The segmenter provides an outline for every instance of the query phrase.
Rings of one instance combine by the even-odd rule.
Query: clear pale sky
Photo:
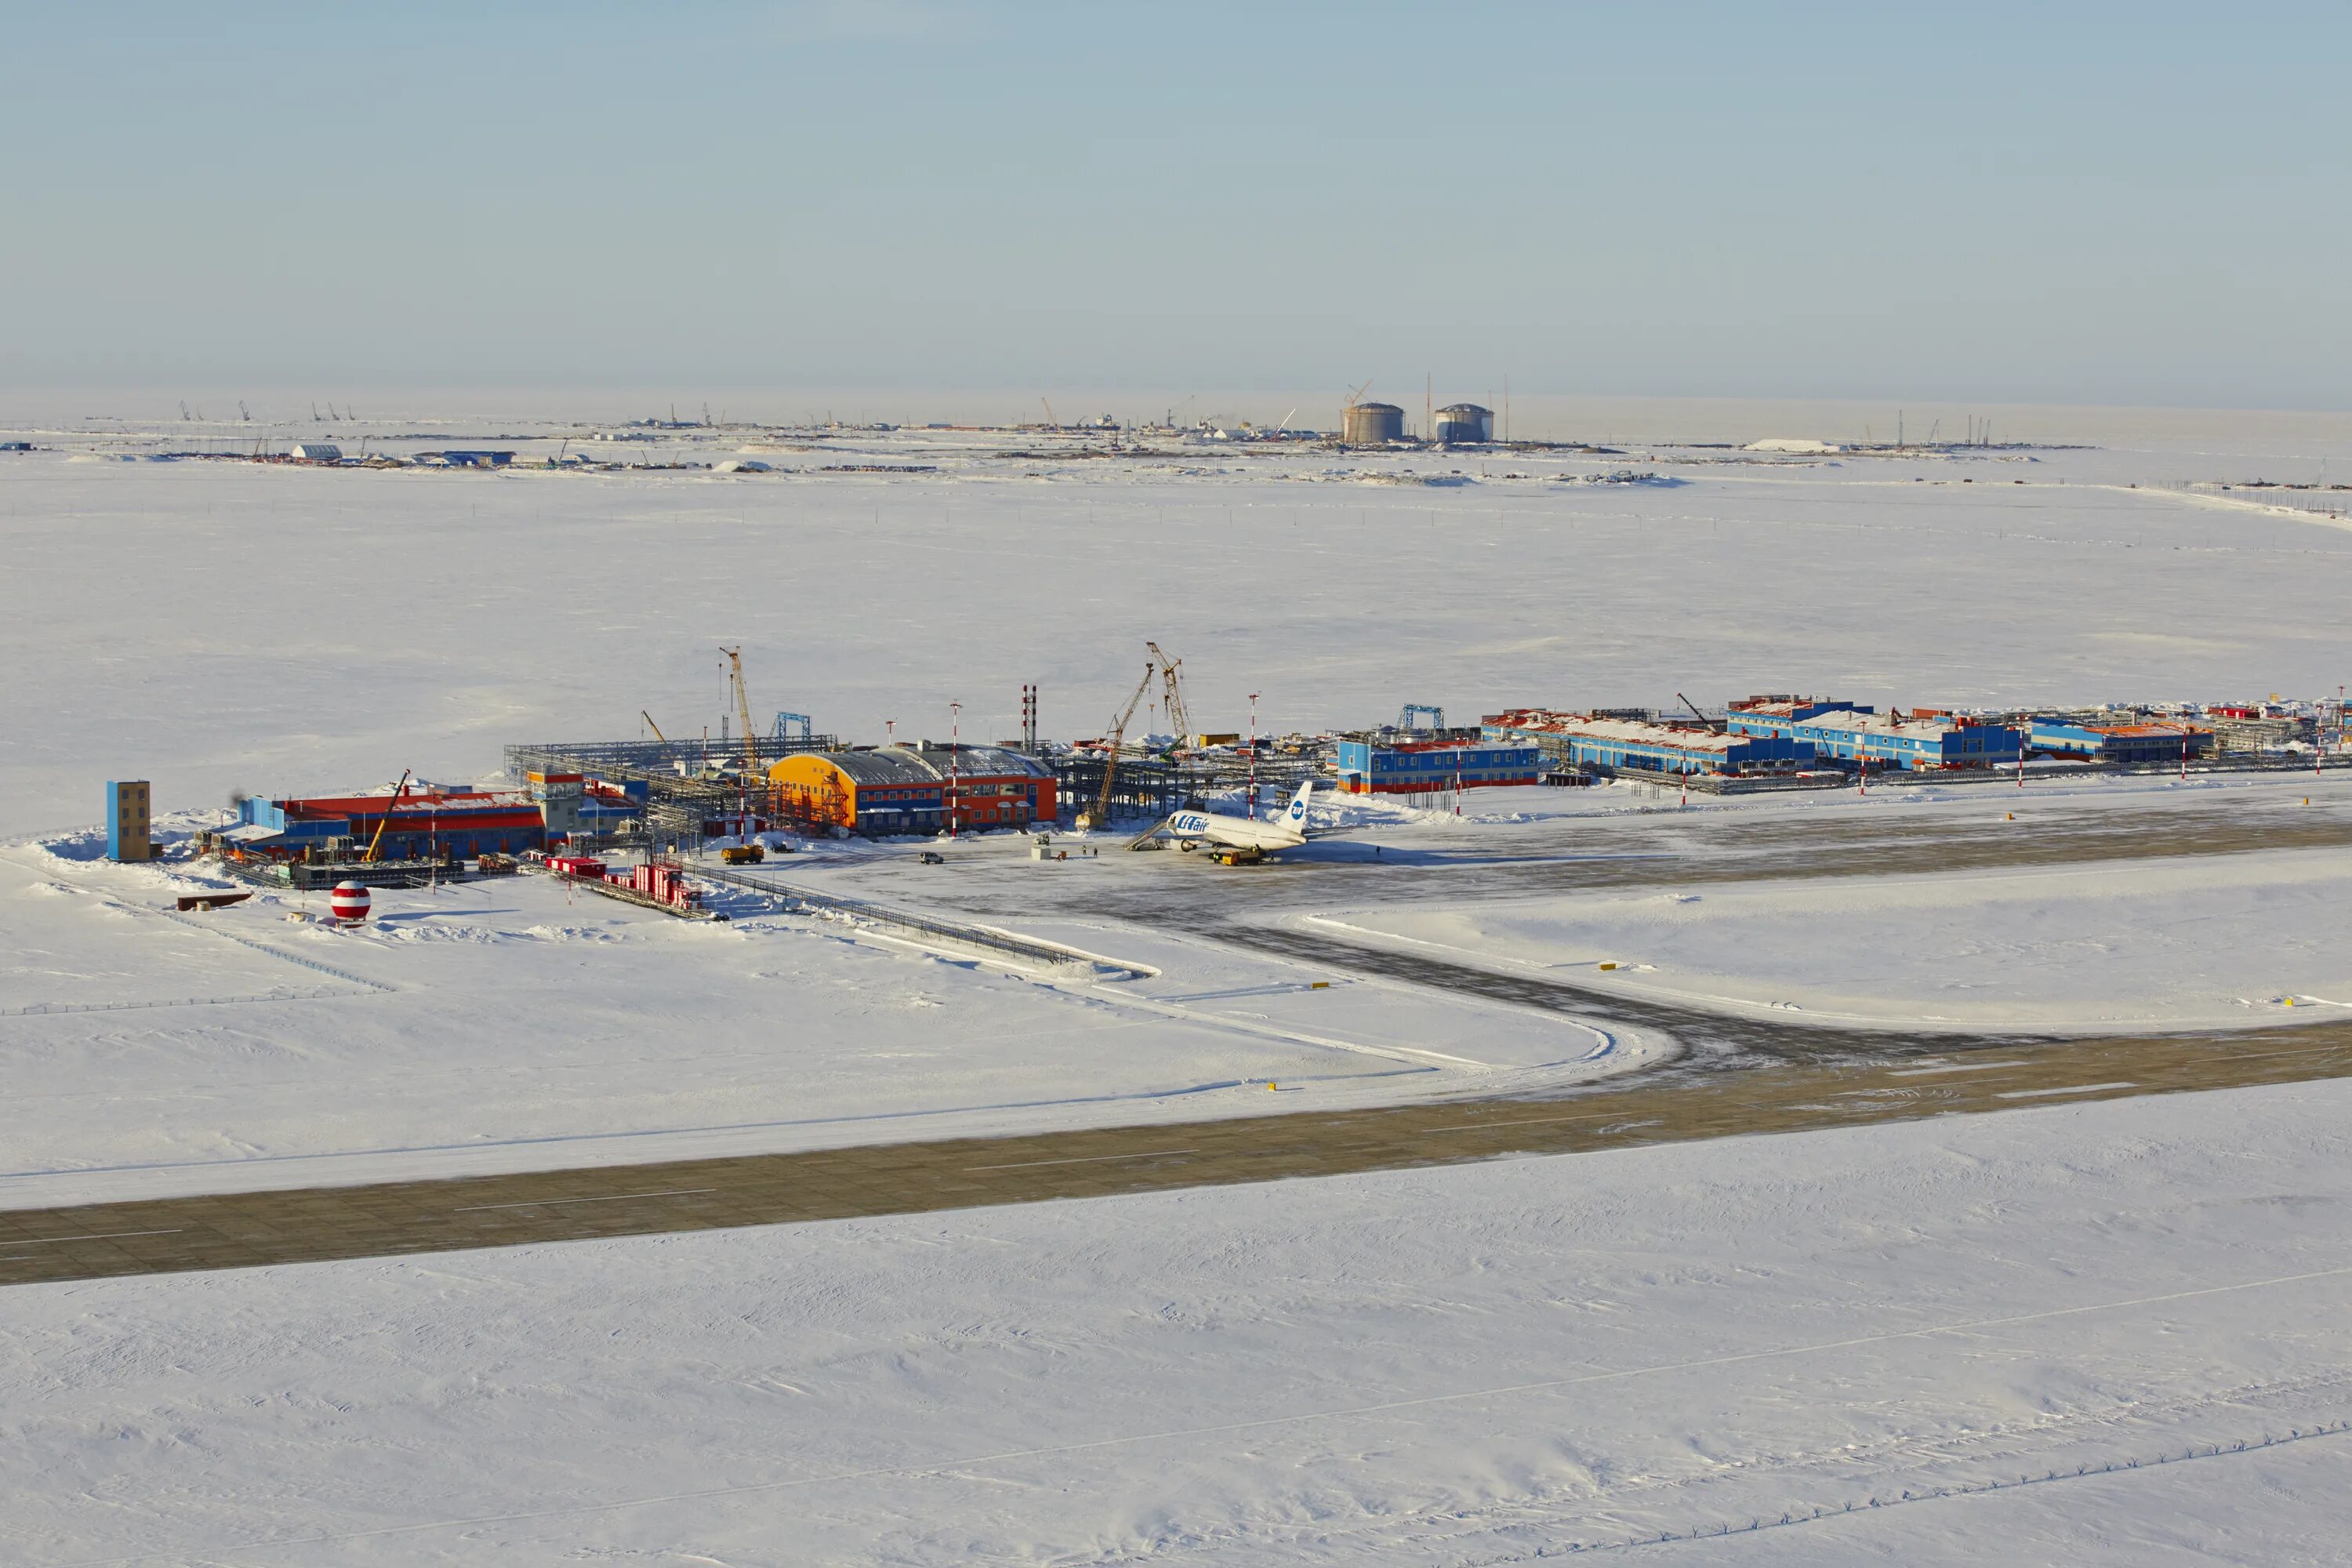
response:
[[[402,386],[1339,387],[1370,374],[1565,394],[1948,398],[2256,407],[2352,408],[2352,144],[2344,85],[2352,7],[2335,5],[0,5],[0,385]]]

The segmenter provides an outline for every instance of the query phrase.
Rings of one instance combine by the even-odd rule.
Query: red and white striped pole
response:
[[[1248,798],[1250,817],[1254,820],[1258,816],[1259,800],[1255,766],[1256,761],[1257,718],[1256,706],[1260,692],[1250,692],[1249,768]]]
[[[960,701],[951,701],[950,780],[949,811],[949,827],[950,840],[957,837],[957,811],[960,801]]]

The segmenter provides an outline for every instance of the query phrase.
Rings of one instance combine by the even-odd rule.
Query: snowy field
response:
[[[1039,683],[1047,735],[1098,734],[1136,679],[1147,637],[1182,658],[1198,723],[1240,730],[1255,690],[1267,729],[1382,722],[1410,700],[1471,716],[1515,704],[1715,702],[1758,689],[1818,689],[1900,705],[2329,693],[2347,677],[2337,635],[2352,530],[2318,521],[2126,486],[2176,479],[2352,473],[2352,430],[2215,416],[2231,440],[1942,458],[1740,461],[1717,449],[1628,447],[1612,456],[1446,457],[1462,484],[1394,483],[1430,458],[1187,450],[1174,457],[1059,461],[998,458],[1033,442],[955,433],[832,437],[766,454],[771,474],[337,471],[116,458],[192,444],[164,425],[143,436],[38,435],[49,450],[0,455],[0,649],[13,676],[0,694],[0,835],[52,830],[91,821],[104,777],[152,776],[160,810],[218,806],[231,788],[290,793],[496,771],[505,741],[638,735],[643,708],[672,735],[716,734],[727,703],[719,645],[741,643],[759,718],[790,708],[854,742],[946,732],[959,700],[966,739],[1015,734],[1021,683]],[[523,422],[486,421],[393,448],[495,444],[553,457],[562,444],[496,440]],[[626,458],[712,462],[751,442],[733,437],[671,447],[615,443]],[[1673,484],[1571,483],[1631,467]],[[825,472],[861,462],[933,472]]]
[[[94,859],[101,780],[146,776],[175,829],[226,799],[495,774],[503,742],[719,732],[723,644],[742,643],[754,700],[860,742],[919,736],[1013,734],[1020,683],[1040,682],[1048,736],[1098,733],[1135,680],[1147,637],[1181,657],[1199,726],[1280,729],[1391,721],[1401,705],[1657,704],[1811,688],[1884,705],[2323,695],[2342,681],[2352,532],[2338,520],[2159,484],[2352,473],[2352,426],[2322,418],[2086,415],[2084,449],[1760,460],[1693,441],[1854,431],[1675,422],[1639,409],[1607,453],[1429,459],[1218,450],[1077,460],[969,433],[666,436],[626,457],[771,462],[772,473],[352,472],[156,458],[209,435],[19,417],[41,449],[0,464],[0,1205],[628,1161],[1530,1089],[1643,1064],[1667,1047],[1556,1017],[1240,953],[1083,909],[1085,889],[1171,888],[1213,910],[1220,873],[1177,856],[1104,857],[1024,905],[1015,842],[927,871],[900,846],[803,856],[789,874],[906,903],[984,891],[1004,923],[1139,966],[1136,980],[1087,982],[937,957],[744,900],[727,925],[689,925],[526,879],[381,896],[365,931],[320,931],[291,895],[174,920],[180,875]],[[2203,1454],[2347,1420],[2346,1089],[2331,1084],[1020,1210],[10,1290],[0,1380],[0,1558],[19,1562],[1482,1563],[1761,1520],[1744,1540],[1644,1546],[1662,1562],[2317,1562],[2336,1549],[2345,1436]],[[1676,824],[1660,855],[1698,860],[1735,825],[2005,814],[1963,788],[1676,807],[1649,789],[1478,795],[1463,819],[1348,807],[1356,828],[1252,887],[1347,871],[1384,847],[1382,896],[1292,897],[1280,918],[1489,965],[1805,1020],[2084,1028],[2273,1022],[2351,1004],[2339,850],[2153,858],[2218,787],[2034,780],[2021,811],[2136,823],[2153,857],[2073,868],[1687,884],[1541,898],[1463,897],[1455,872]],[[507,446],[550,457],[591,431],[503,417],[385,419],[378,447]],[[2244,795],[2244,832],[2288,802],[2278,784]]]
[[[2111,1032],[2276,1024],[2352,1008],[2352,960],[2342,915],[2352,853],[2323,850],[1927,876],[1683,886],[1631,895],[1602,894],[1460,907],[1407,904],[1298,917],[1308,927],[1493,966],[1570,974],[1581,984],[1749,1015],[1800,1015],[1816,1022],[1899,1026]]]
[[[730,923],[685,922],[529,877],[377,893],[371,926],[358,932],[287,921],[322,899],[281,892],[200,917],[157,912],[163,894],[218,884],[24,847],[0,851],[0,1021],[7,1044],[7,1093],[0,1098],[0,1207],[683,1158],[1084,1125],[1259,1114],[1447,1094],[1526,1092],[1637,1066],[1654,1047],[1550,1016],[1316,971],[1124,928],[1042,921],[1036,934],[1140,966],[1137,979],[1095,983],[942,958],[721,894]]]
[[[11,1290],[0,1358],[0,1472],[24,1479],[0,1519],[0,1557],[40,1564],[645,1563],[1487,1564],[1643,1538],[1642,1562],[2278,1565],[2340,1560],[2347,1434],[2307,1435],[2352,1418],[2350,1086],[2332,1083],[1404,1173],[861,1222]]]

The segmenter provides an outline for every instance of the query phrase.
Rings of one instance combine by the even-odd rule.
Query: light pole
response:
[[[1248,695],[1251,706],[1249,726],[1249,776],[1248,790],[1249,814],[1254,821],[1258,816],[1259,800],[1255,767],[1256,761],[1257,717],[1256,705],[1260,693],[1254,691]]]
[[[949,833],[951,840],[957,837],[957,810],[960,801],[960,721],[961,701],[950,701],[951,711],[950,782],[949,805]]]

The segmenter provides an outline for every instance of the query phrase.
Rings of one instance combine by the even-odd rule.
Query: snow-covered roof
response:
[[[930,769],[919,753],[910,748],[892,746],[872,751],[822,753],[824,760],[833,763],[857,784],[874,785],[929,784],[943,776]]]
[[[1010,776],[1049,777],[1053,771],[1038,760],[1002,747],[967,745],[955,752],[948,748],[925,749],[918,754],[943,778],[952,772],[962,776]]]
[[[1865,713],[1842,710],[1821,713],[1795,722],[1808,729],[1827,729],[1907,737],[1939,737],[1966,726],[1943,719],[1918,719],[1898,720],[1891,714]]]
[[[1498,716],[1497,727],[1526,733],[1570,735],[1645,745],[1662,745],[1697,752],[1727,752],[1732,745],[1752,744],[1754,736],[1726,734],[1702,729],[1680,729],[1631,721],[1592,719],[1567,713],[1522,712]]]

